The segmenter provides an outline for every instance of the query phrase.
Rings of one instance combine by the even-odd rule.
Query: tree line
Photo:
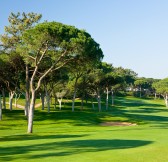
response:
[[[81,109],[83,109],[83,101],[89,99],[97,98],[98,108],[101,112],[101,98],[104,94],[106,101],[106,110],[108,110],[109,104],[109,94],[111,97],[111,105],[114,105],[114,93],[122,90],[126,91],[127,88],[135,94],[139,93],[139,97],[153,93],[157,93],[162,94],[167,101],[168,95],[159,88],[162,84],[166,85],[164,81],[150,78],[138,78],[136,73],[129,69],[125,69],[121,67],[115,67],[111,64],[102,61],[103,57],[104,56],[99,44],[84,30],[80,30],[73,26],[67,25],[57,22],[40,22],[42,15],[34,13],[16,13],[18,14],[11,13],[8,19],[9,21],[9,26],[5,26],[5,33],[0,38],[1,45],[0,48],[0,88],[1,92],[0,97],[0,118],[2,121],[2,108],[6,109],[6,95],[9,94],[9,107],[12,111],[12,101],[14,96],[21,94],[25,96],[25,116],[27,116],[28,122],[28,133],[33,133],[33,123],[35,104],[35,102],[38,95],[41,99],[42,109],[44,109],[44,100],[46,99],[48,110],[50,113],[50,104],[51,98],[55,99],[55,105],[58,100],[60,111],[63,97],[68,96],[72,99],[72,111],[75,111],[75,101],[76,97],[80,97],[81,101]],[[92,102],[92,107],[94,110],[94,102]]]

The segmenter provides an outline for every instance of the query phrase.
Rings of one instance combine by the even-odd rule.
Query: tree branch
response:
[[[56,62],[43,74],[40,78],[38,82],[37,86],[35,90],[36,92],[38,90],[41,84],[41,82],[47,74],[55,70],[57,70],[64,66],[66,64],[70,61],[73,60],[72,57],[71,59],[65,60],[65,62],[61,64],[61,65],[54,69],[53,70],[54,66],[59,62]]]
[[[33,85],[34,79],[37,73],[39,65],[41,61],[46,53],[48,49],[48,43],[46,43],[46,46],[41,56],[38,61],[37,63],[37,56],[35,59],[35,65],[36,65],[33,73],[30,81],[30,87],[32,91],[33,89]]]

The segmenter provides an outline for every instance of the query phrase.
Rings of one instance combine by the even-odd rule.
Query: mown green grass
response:
[[[108,112],[105,111],[105,104],[103,107],[103,112],[93,111],[89,102],[81,112],[80,110],[80,102],[76,103],[76,112],[71,112],[70,103],[65,105],[62,109],[62,111],[52,109],[51,113],[47,114],[47,110],[41,112],[40,108],[35,110],[34,130],[33,134],[26,134],[27,122],[22,109],[16,109],[12,111],[7,110],[3,111],[3,119],[0,123],[0,161],[27,161],[64,162],[124,162],[168,162],[168,111],[163,104],[164,101],[148,99],[141,99],[130,97],[118,97],[115,102],[115,106],[110,108]],[[101,126],[100,123],[107,121],[126,121],[138,124],[135,126]]]

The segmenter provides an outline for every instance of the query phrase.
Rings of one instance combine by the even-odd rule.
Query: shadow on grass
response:
[[[0,147],[0,160],[7,161],[16,159],[19,160],[19,158],[32,159],[40,159],[53,156],[66,156],[74,154],[77,154],[85,152],[96,152],[109,150],[118,149],[129,149],[144,146],[153,143],[152,141],[136,140],[110,139],[112,140],[103,139],[99,139],[95,140],[78,140],[55,142],[51,142],[40,144],[36,144],[24,146],[16,146]],[[33,155],[25,155],[32,153],[33,151]],[[40,150],[40,155],[39,153]]]
[[[131,110],[126,109],[116,108],[113,112],[113,116],[115,117],[119,116],[118,117],[128,118],[127,119],[126,121],[139,124],[144,124],[151,123],[155,125],[156,124],[161,126],[166,124],[164,123],[167,123],[168,125],[168,115],[167,117],[165,113],[164,117],[163,115],[158,115],[160,114],[157,115],[158,112],[159,114],[161,110],[160,110],[153,108],[146,108],[135,110],[129,109]],[[168,113],[167,109],[165,112],[167,112]]]
[[[3,118],[2,119],[2,123],[4,120],[8,120],[9,122],[13,120],[27,120],[27,119],[24,114],[24,110],[20,109],[15,109],[11,111],[8,109],[4,109],[6,110],[2,109],[2,114]]]
[[[151,101],[151,99],[136,99],[124,98],[119,97],[117,98],[116,99],[116,103],[112,111],[114,117],[124,117],[128,119],[128,121],[133,122],[141,123],[144,124],[150,122],[151,122],[154,124],[156,124],[162,126],[162,125],[164,126],[166,122],[168,125],[168,116],[167,118],[168,113],[168,109],[165,108],[164,105],[155,103],[148,103],[149,100]]]
[[[115,104],[118,105],[119,105],[123,107],[139,107],[143,106],[150,107],[163,107],[163,106],[162,104],[158,104],[154,103],[154,104],[146,102],[147,101],[151,100],[150,101],[152,100],[150,99],[144,99],[138,98],[134,99],[121,97],[117,97],[115,100]]]
[[[168,110],[163,107],[163,105],[159,104],[147,103],[148,99],[144,100],[139,99],[135,99],[123,98],[119,97],[115,99],[116,101],[116,106],[112,107],[108,112],[104,111],[100,113],[95,111],[95,112],[87,110],[88,111],[79,111],[71,112],[63,110],[64,111],[58,111],[55,113],[45,114],[45,117],[41,117],[44,115],[36,115],[35,120],[39,121],[46,120],[54,120],[56,121],[67,120],[66,122],[70,123],[73,125],[83,126],[88,125],[95,125],[99,124],[104,121],[103,119],[104,117],[109,118],[113,117],[115,120],[115,117],[127,118],[127,120],[125,121],[141,123],[154,122],[159,123],[168,122],[168,118],[167,116],[163,116],[157,115],[157,113],[164,112],[168,112]]]
[[[168,118],[166,115],[162,116],[160,116],[159,112],[168,112],[168,110],[167,109],[163,107],[163,105],[155,103],[148,103],[148,100],[143,99],[143,100],[139,99],[118,97],[116,98],[115,99],[115,106],[110,108],[109,112],[105,111],[104,111],[100,113],[96,111],[94,111],[89,107],[90,103],[86,106],[88,106],[84,111],[80,111],[77,107],[73,113],[71,110],[71,103],[66,103],[61,111],[56,110],[52,110],[50,113],[45,112],[48,110],[42,111],[38,109],[35,110],[34,120],[34,124],[37,125],[46,125],[54,123],[54,124],[65,123],[66,123],[77,126],[92,126],[97,125],[103,122],[105,118],[109,120],[113,118],[115,122],[115,118],[122,119],[129,122],[140,124],[140,123],[144,124],[149,122],[158,123],[163,123],[168,122]],[[24,124],[26,128],[27,122],[27,120],[24,114],[23,110],[12,110],[14,111],[5,110],[4,112],[4,116],[5,116],[3,120],[7,120],[4,122],[4,126],[16,126],[14,125],[20,126]],[[80,104],[78,101],[76,104],[78,107]],[[12,123],[17,119],[17,123]],[[1,122],[3,126],[3,121],[1,121]]]
[[[48,113],[39,111],[34,112],[36,113],[35,116],[34,121],[44,121],[44,122],[48,120],[54,122],[52,121],[58,122],[58,123],[62,121],[67,123],[71,123],[73,125],[93,125],[99,123],[101,123],[101,118],[103,115],[103,113],[87,111],[70,112],[65,110],[60,111]]]
[[[0,142],[13,141],[21,141],[34,140],[49,139],[65,138],[74,138],[87,136],[87,134],[79,135],[47,135],[49,136],[40,135],[42,136],[38,135],[33,135],[26,134],[22,135],[18,135],[6,136],[0,137]]]
[[[168,109],[163,109],[155,107],[149,107],[145,108],[140,108],[135,110],[135,109],[130,110],[131,113],[157,113],[164,112],[168,112]]]

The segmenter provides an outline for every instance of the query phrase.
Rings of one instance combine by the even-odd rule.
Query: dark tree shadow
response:
[[[135,100],[127,98],[122,98],[124,97],[120,98],[122,97],[118,97],[115,99],[116,105],[119,105],[123,107],[139,107],[143,106],[152,107],[162,107],[165,105],[161,104],[155,104],[157,103],[152,104],[145,101],[148,101],[152,99],[143,99],[143,100],[139,98],[138,98]]]
[[[13,160],[16,158],[18,161],[19,159],[18,155],[21,154],[20,158],[33,159],[41,159],[46,157],[57,156],[65,156],[74,154],[78,154],[84,152],[96,152],[109,150],[118,149],[129,149],[144,146],[153,143],[152,141],[136,140],[110,139],[112,140],[102,139],[99,139],[95,140],[75,140],[71,141],[55,142],[50,142],[41,144],[37,144],[26,146],[22,146],[0,147],[0,160],[5,161]],[[32,152],[38,151],[41,150],[41,154],[26,156],[26,154]],[[47,151],[47,153],[43,153],[43,151]]]
[[[25,134],[21,135],[13,135],[0,137],[0,142],[13,141],[20,141],[35,140],[47,139],[51,139],[66,138],[72,138],[83,137],[88,136],[87,134],[77,135],[65,135],[67,134],[63,135],[65,134],[59,135],[46,135],[48,136],[40,135],[34,135]]]

